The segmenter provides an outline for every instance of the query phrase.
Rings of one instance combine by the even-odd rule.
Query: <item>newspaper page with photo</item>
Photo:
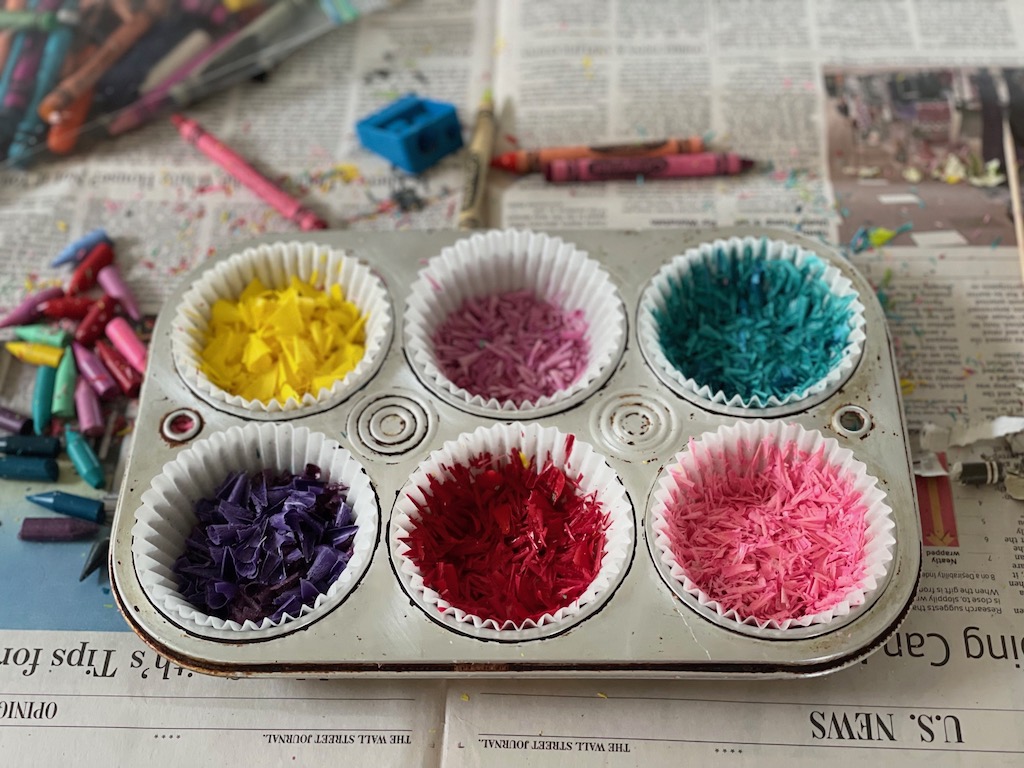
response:
[[[918,597],[906,622],[877,652],[847,669],[816,679],[783,682],[695,681],[453,682],[449,685],[445,765],[660,765],[713,761],[731,765],[887,765],[1012,766],[1024,761],[1024,696],[1016,682],[1024,670],[1024,502],[1016,500],[1021,464],[1013,442],[988,420],[1024,413],[1024,289],[1015,241],[994,81],[1005,77],[1015,127],[1024,9],[1012,2],[724,2],[594,4],[568,9],[547,3],[511,2],[501,4],[496,93],[512,112],[502,123],[502,149],[640,140],[668,135],[703,135],[712,147],[758,157],[766,165],[751,175],[707,180],[632,180],[558,187],[538,177],[498,178],[502,223],[524,225],[538,217],[552,226],[667,227],[749,223],[802,230],[838,244],[878,291],[892,334],[915,455],[924,558]],[[960,483],[948,470],[989,461],[991,484]],[[988,440],[954,439],[970,423]]]

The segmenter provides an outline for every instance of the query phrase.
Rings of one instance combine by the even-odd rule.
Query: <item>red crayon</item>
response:
[[[80,296],[64,296],[43,302],[39,306],[39,310],[43,316],[53,320],[68,319],[79,320],[84,319],[95,302],[92,298]]]
[[[102,339],[95,340],[94,351],[115,380],[123,393],[128,397],[132,398],[138,395],[142,382],[142,375],[134,369],[125,357],[110,344]]]
[[[101,241],[87,254],[76,268],[69,281],[66,292],[70,295],[77,294],[87,290],[95,285],[99,271],[113,262],[114,258],[114,252],[109,242]]]
[[[556,160],[594,159],[618,157],[652,157],[676,154],[698,153],[704,150],[703,140],[699,137],[671,139],[660,141],[594,146],[571,146],[553,147],[536,150],[522,150],[504,153],[492,159],[491,163],[492,167],[520,174],[543,171],[548,164]]]
[[[90,346],[102,336],[107,324],[117,313],[118,305],[117,300],[105,295],[93,303],[86,315],[76,329],[74,336],[75,341],[85,346]]]
[[[637,158],[613,158],[552,161],[545,169],[545,178],[549,181],[559,182],[592,181],[644,178],[683,178],[738,174],[753,167],[755,161],[730,153],[699,153]]]

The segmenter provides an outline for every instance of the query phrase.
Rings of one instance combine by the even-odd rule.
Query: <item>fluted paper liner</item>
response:
[[[559,238],[523,230],[491,230],[457,242],[429,260],[410,289],[405,316],[405,347],[414,369],[427,386],[473,406],[510,416],[542,409],[584,396],[606,379],[624,348],[626,321],[623,303],[607,272],[587,254]],[[518,404],[472,393],[452,382],[438,366],[432,338],[438,327],[467,300],[517,290],[532,290],[536,296],[562,308],[566,313],[581,310],[588,328],[586,336],[589,346],[587,367],[574,383],[552,395]]]
[[[142,496],[132,530],[132,550],[135,568],[144,592],[169,620],[201,636],[248,640],[273,636],[291,630],[299,621],[304,627],[342,602],[352,591],[369,564],[378,533],[379,511],[376,495],[364,468],[339,444],[320,433],[286,423],[262,422],[233,427],[197,442],[166,464]],[[324,481],[344,484],[348,489],[344,500],[352,509],[354,524],[358,526],[349,562],[336,581],[310,605],[304,605],[297,617],[286,613],[277,623],[265,617],[259,624],[247,620],[244,624],[207,615],[181,597],[173,568],[196,521],[194,507],[200,499],[209,498],[232,472],[243,471],[250,473],[267,468],[300,474],[309,462],[319,466]]]
[[[479,637],[515,640],[536,637],[538,628],[552,635],[583,618],[607,599],[624,575],[632,550],[634,538],[633,511],[622,482],[600,454],[588,444],[555,428],[532,424],[499,424],[464,434],[431,453],[417,468],[400,492],[393,511],[390,527],[390,547],[396,570],[406,590],[425,612],[463,633]],[[424,584],[421,571],[406,554],[411,550],[402,538],[423,522],[414,502],[426,504],[429,477],[450,478],[444,467],[468,464],[471,458],[489,452],[497,462],[505,462],[513,449],[519,449],[526,457],[534,459],[538,470],[549,460],[572,478],[579,476],[579,494],[584,495],[594,492],[609,521],[602,561],[595,579],[576,601],[543,616],[517,624],[509,620],[500,625],[497,620],[469,614],[441,598],[440,594]]]
[[[861,356],[865,339],[864,307],[852,282],[823,256],[791,243],[748,236],[742,239],[737,237],[700,244],[675,257],[654,276],[640,299],[637,328],[638,339],[644,355],[672,389],[685,396],[731,407],[759,409],[795,404],[817,395],[838,388],[852,372]],[[833,295],[840,297],[855,295],[848,307],[851,313],[849,334],[839,359],[824,376],[801,393],[792,392],[781,398],[773,394],[766,401],[756,394],[745,400],[740,394],[729,395],[685,375],[667,359],[658,336],[658,323],[654,313],[665,309],[665,303],[670,291],[670,280],[677,281],[687,275],[697,263],[710,263],[718,248],[730,255],[742,253],[744,248],[751,248],[755,254],[763,253],[764,260],[788,260],[801,268],[810,257],[820,259],[826,267],[818,278],[823,281]]]
[[[303,408],[319,405],[332,405],[343,401],[372,377],[383,361],[392,331],[392,311],[385,285],[367,266],[345,252],[315,243],[279,242],[249,248],[228,258],[204,273],[182,297],[173,320],[171,334],[172,354],[176,368],[190,389],[213,404],[222,403],[256,412],[288,416]],[[357,307],[361,315],[366,315],[364,355],[361,361],[343,378],[316,393],[305,393],[300,401],[292,397],[283,402],[277,399],[266,402],[248,399],[217,386],[201,370],[201,353],[206,340],[212,306],[219,299],[236,300],[251,281],[258,277],[267,288],[282,289],[288,286],[293,274],[306,283],[316,276],[315,286],[326,290],[333,284],[340,284],[345,298]]]
[[[662,472],[650,502],[651,528],[654,534],[654,555],[667,569],[671,577],[670,586],[677,595],[701,614],[735,630],[761,636],[786,636],[776,630],[794,630],[818,624],[827,624],[850,614],[868,603],[875,591],[885,584],[895,545],[893,513],[875,478],[867,473],[867,467],[837,441],[792,422],[758,420],[719,427],[717,431],[704,433],[695,443],[695,449],[679,452]],[[799,450],[814,454],[824,445],[824,460],[849,482],[865,507],[865,539],[863,559],[863,575],[858,584],[852,586],[842,601],[829,610],[781,621],[766,621],[743,615],[713,599],[690,580],[684,567],[677,562],[668,537],[665,513],[679,486],[676,477],[681,467],[686,470],[686,477],[693,481],[714,473],[741,443],[754,446],[767,437],[779,446],[792,444]]]

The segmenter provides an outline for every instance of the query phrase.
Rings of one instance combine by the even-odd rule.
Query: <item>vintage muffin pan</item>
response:
[[[146,642],[180,665],[222,675],[439,676],[458,674],[509,676],[787,677],[819,674],[850,664],[880,646],[905,617],[916,589],[922,559],[914,487],[891,345],[879,303],[863,277],[833,249],[797,234],[753,229],[654,231],[328,233],[246,244],[186,275],[158,318],[129,461],[114,521],[110,567],[116,600],[132,627]],[[347,567],[314,601],[273,620],[234,622],[206,614],[181,597],[173,568],[196,517],[191,508],[234,470],[284,469],[297,473],[311,461],[349,489]],[[463,561],[426,562],[421,539],[439,519],[433,483],[458,482],[459,471],[486,453],[497,470],[516,460],[555,467],[606,517],[588,563],[569,557],[581,580],[529,615],[486,616],[445,586],[476,578]],[[213,301],[237,296],[254,275],[269,285],[310,270],[340,283],[366,319],[366,357],[346,381],[298,399],[262,405],[223,391],[204,377],[198,354]],[[571,381],[556,391],[503,399],[455,381],[434,347],[440,322],[467,299],[520,290],[558,305],[587,328],[588,355]],[[776,524],[743,512],[751,495],[770,504],[789,498],[799,513]],[[839,514],[847,529],[823,528],[825,516]],[[529,360],[534,373],[549,366]]]

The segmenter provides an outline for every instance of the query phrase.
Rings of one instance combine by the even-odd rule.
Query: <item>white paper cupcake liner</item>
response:
[[[690,449],[678,453],[662,472],[650,501],[650,525],[654,540],[652,554],[673,592],[702,615],[732,629],[757,636],[783,638],[799,635],[802,628],[833,623],[866,607],[886,582],[895,544],[893,514],[875,478],[867,473],[867,467],[837,441],[797,424],[780,421],[758,420],[720,427],[715,433],[704,433]],[[669,539],[666,510],[681,489],[682,482],[700,484],[703,478],[727,466],[743,446],[748,448],[738,460],[748,465],[753,449],[766,438],[778,446],[791,445],[812,455],[824,446],[824,459],[843,478],[849,481],[865,508],[865,539],[862,579],[850,588],[843,600],[829,610],[780,621],[767,621],[744,615],[712,598],[690,579],[685,568],[677,561]]]
[[[181,627],[201,636],[239,641],[269,638],[309,624],[340,604],[350,594],[369,565],[379,530],[379,509],[376,494],[363,467],[345,449],[322,434],[286,423],[263,422],[232,427],[194,444],[165,465],[142,496],[132,530],[132,550],[135,568],[143,590],[162,614]],[[195,506],[202,498],[210,498],[230,474],[239,470],[251,473],[267,468],[300,474],[309,462],[321,467],[321,480],[344,484],[348,490],[344,501],[352,508],[354,524],[358,525],[349,562],[336,581],[310,605],[303,606],[297,617],[286,613],[276,622],[266,618],[259,624],[246,620],[244,624],[207,615],[182,597],[173,565],[184,550],[185,542],[196,523]]]
[[[624,576],[634,545],[633,509],[622,482],[600,454],[589,445],[552,427],[546,428],[532,424],[502,424],[479,428],[443,445],[420,464],[400,492],[393,510],[390,528],[390,548],[396,571],[404,587],[415,603],[430,616],[461,633],[480,638],[516,641],[533,639],[559,633],[598,610],[611,595]],[[444,600],[438,592],[425,585],[421,572],[408,556],[410,549],[404,539],[417,525],[426,524],[416,506],[427,504],[430,478],[452,479],[446,467],[465,465],[482,453],[490,453],[496,463],[505,463],[513,449],[518,449],[541,470],[548,460],[578,482],[580,495],[594,493],[609,521],[602,561],[595,579],[575,601],[535,620],[529,619],[518,624],[512,621],[499,624],[497,620],[470,614]]]
[[[405,347],[413,368],[423,383],[450,401],[481,413],[498,412],[507,417],[538,416],[583,398],[609,377],[624,347],[626,323],[624,305],[607,272],[587,254],[561,239],[530,231],[494,230],[459,241],[428,261],[410,290],[405,313]],[[453,383],[439,367],[432,337],[439,326],[467,300],[517,290],[532,290],[535,295],[569,312],[580,310],[587,324],[588,365],[574,383],[552,395],[539,397],[536,402],[501,401],[470,392]]]
[[[637,331],[639,343],[644,356],[663,382],[679,394],[697,402],[742,409],[764,409],[791,405],[798,407],[813,398],[835,390],[850,376],[862,354],[865,335],[864,307],[852,282],[824,257],[791,243],[752,237],[733,238],[700,244],[675,257],[654,276],[641,297],[638,313]],[[792,392],[781,398],[773,394],[764,399],[755,394],[745,399],[739,393],[730,394],[693,379],[677,369],[668,359],[661,345],[655,313],[664,311],[671,283],[686,277],[697,264],[713,265],[716,250],[723,250],[731,257],[742,253],[747,248],[765,260],[788,260],[801,267],[813,258],[823,262],[826,267],[818,277],[835,297],[855,296],[850,305],[850,330],[841,354],[825,376],[800,393]]]
[[[314,406],[329,407],[341,402],[366,383],[376,372],[383,360],[392,332],[392,309],[384,283],[365,264],[341,251],[316,243],[278,242],[247,249],[226,259],[204,273],[182,297],[173,320],[171,334],[172,354],[176,368],[188,387],[199,396],[216,407],[226,405],[259,414],[296,415],[297,410]],[[218,387],[201,370],[201,352],[206,339],[212,306],[219,299],[236,300],[255,277],[269,288],[280,289],[288,285],[293,275],[308,283],[316,275],[316,286],[326,289],[335,284],[341,285],[346,300],[352,302],[362,315],[366,315],[364,356],[355,368],[329,388],[303,395],[301,401],[294,398],[264,402],[248,399]]]

